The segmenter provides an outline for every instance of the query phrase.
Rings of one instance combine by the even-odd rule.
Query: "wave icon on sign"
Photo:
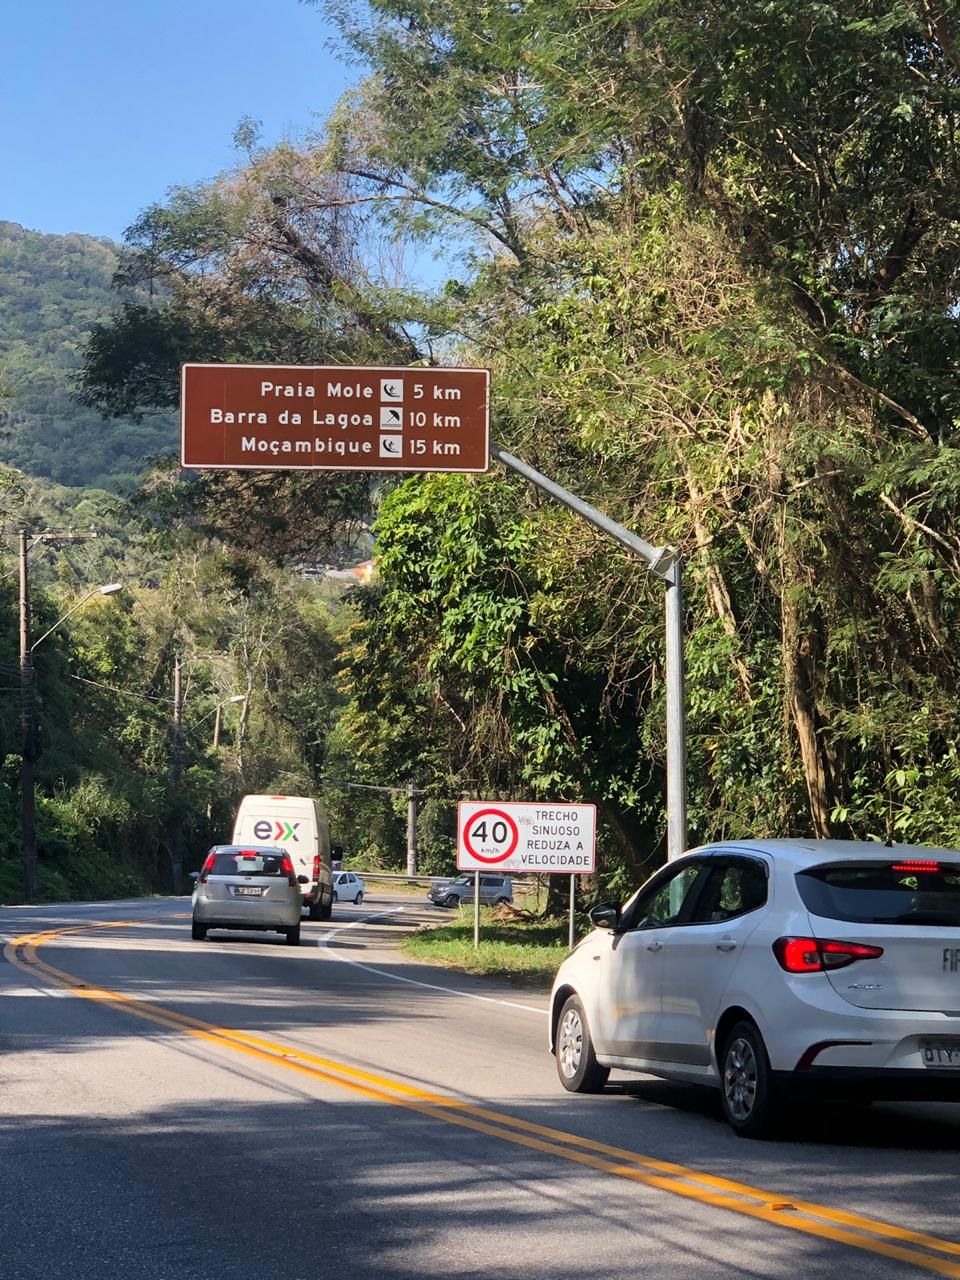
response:
[[[400,403],[403,399],[403,384],[402,380],[392,379],[383,379],[381,382],[381,401]]]
[[[380,437],[380,447],[379,451],[380,457],[394,457],[401,458],[403,454],[402,442],[402,438],[395,436],[388,435]]]

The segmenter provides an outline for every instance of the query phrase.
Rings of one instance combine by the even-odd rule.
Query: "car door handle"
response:
[[[663,944],[658,941],[653,941],[653,942],[646,944],[646,950],[653,952],[660,952],[663,948]]]
[[[726,952],[734,950],[737,945],[736,941],[732,939],[723,939],[715,945],[717,950]]]

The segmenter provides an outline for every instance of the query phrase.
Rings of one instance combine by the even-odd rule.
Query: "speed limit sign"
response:
[[[458,870],[487,869],[578,874],[592,872],[595,868],[595,839],[596,813],[594,805],[571,805],[549,802],[526,803],[482,802],[460,802],[458,813]]]
[[[463,830],[464,847],[469,856],[484,865],[500,865],[513,854],[519,842],[519,828],[513,817],[502,808],[491,807],[479,810],[471,815]]]

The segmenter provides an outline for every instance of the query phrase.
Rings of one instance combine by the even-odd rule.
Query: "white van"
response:
[[[306,883],[301,883],[303,901],[312,920],[328,920],[331,916],[334,893],[331,866],[331,846],[328,820],[322,805],[311,798],[279,795],[249,795],[242,798],[233,829],[232,844],[276,845],[288,852],[298,876],[306,877]]]

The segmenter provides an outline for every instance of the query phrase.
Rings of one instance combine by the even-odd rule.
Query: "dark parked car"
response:
[[[433,884],[428,892],[428,899],[435,904],[448,907],[459,906],[461,902],[474,902],[475,874],[466,873],[456,878],[439,881]],[[509,877],[500,875],[481,874],[479,900],[482,905],[493,905],[512,901],[512,884]]]

